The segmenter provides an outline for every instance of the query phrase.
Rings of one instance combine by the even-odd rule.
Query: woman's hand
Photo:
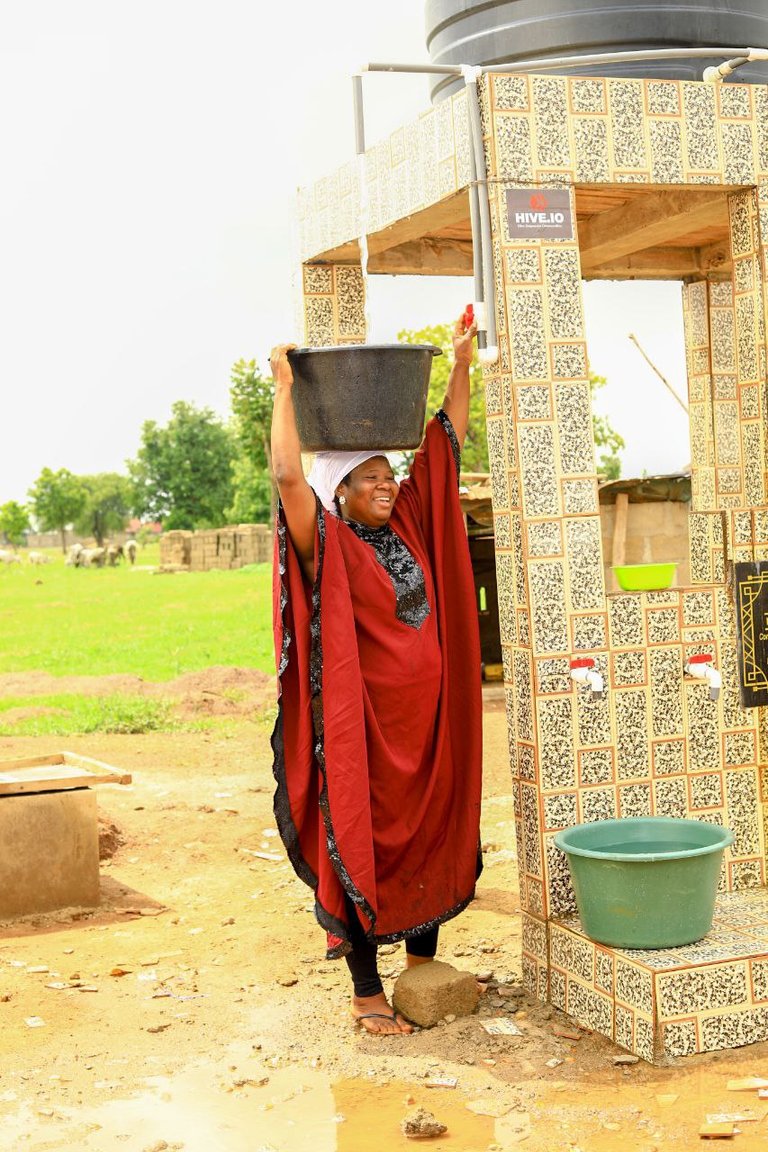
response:
[[[446,394],[442,406],[452,423],[460,448],[463,445],[467,430],[469,412],[470,372],[474,351],[473,342],[477,329],[474,319],[468,326],[463,312],[456,321],[452,335],[454,358],[454,362],[450,372]]]
[[[275,345],[270,354],[270,365],[274,382],[280,386],[291,387],[294,381],[293,371],[287,357],[287,352],[298,347],[292,343]]]
[[[474,353],[473,341],[477,330],[477,325],[474,319],[467,328],[463,312],[456,321],[452,335],[454,362],[467,368],[471,365]]]

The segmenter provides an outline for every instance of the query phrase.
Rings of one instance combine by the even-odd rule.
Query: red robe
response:
[[[394,583],[369,543],[318,504],[316,583],[308,587],[279,509],[274,572],[274,616],[279,685],[279,711],[273,735],[276,822],[296,873],[315,890],[317,918],[327,931],[329,957],[349,951],[345,891],[367,932],[379,942],[398,940],[422,932],[456,915],[472,900],[477,875],[481,789],[481,716],[480,653],[473,577],[458,493],[458,446],[450,423],[442,412],[429,423],[407,480],[403,481],[389,523],[422,568],[429,613],[418,628],[397,618]]]

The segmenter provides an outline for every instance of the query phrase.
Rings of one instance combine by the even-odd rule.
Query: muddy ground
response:
[[[701,1148],[698,1131],[707,1114],[752,1111],[759,1119],[742,1121],[734,1140],[743,1149],[766,1147],[768,1100],[726,1090],[728,1078],[768,1074],[768,1044],[653,1066],[614,1064],[619,1048],[570,1024],[559,1012],[527,1000],[520,985],[520,924],[505,717],[498,687],[486,692],[484,838],[487,860],[475,903],[442,931],[440,957],[488,979],[477,1014],[407,1036],[386,1039],[359,1033],[350,1022],[346,965],[323,960],[324,935],[314,922],[310,892],[292,875],[274,831],[268,728],[249,719],[273,689],[269,681],[219,669],[176,683],[173,698],[184,716],[207,710],[237,718],[227,732],[0,740],[0,759],[71,749],[133,773],[133,785],[98,788],[104,843],[101,906],[93,911],[69,910],[0,926],[0,1148],[39,1151],[51,1149],[216,1152],[384,1152],[412,1147],[399,1125],[416,1107],[428,1108],[449,1130],[422,1145],[440,1152],[484,1152],[523,1146],[531,1152],[644,1152]],[[53,690],[46,677],[28,673],[0,690],[28,694]],[[382,967],[389,987],[404,963],[402,947],[383,948]],[[514,1020],[522,1035],[488,1035],[482,1024],[495,1016]],[[115,691],[114,677],[108,683],[78,684],[78,690]],[[56,680],[56,691],[70,691],[73,683]]]

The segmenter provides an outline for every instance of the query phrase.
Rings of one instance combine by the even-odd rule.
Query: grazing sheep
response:
[[[122,545],[109,545],[106,551],[106,558],[109,566],[115,567],[124,557],[124,551]]]
[[[0,551],[0,562],[8,565],[21,563],[21,558],[15,553],[4,549]]]
[[[81,567],[103,567],[106,559],[106,549],[102,547],[81,549],[75,562],[76,566]]]
[[[75,543],[70,546],[67,553],[66,566],[79,566],[79,559],[80,555],[83,550],[83,546],[79,543]]]
[[[132,566],[135,562],[137,549],[137,541],[130,539],[125,542],[124,549],[125,553],[128,557]]]
[[[31,551],[28,555],[28,561],[30,565],[40,565],[52,562],[51,557],[46,554],[35,551]]]

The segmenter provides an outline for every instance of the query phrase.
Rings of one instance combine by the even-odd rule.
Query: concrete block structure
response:
[[[744,706],[740,692],[733,562],[768,560],[766,321],[768,262],[768,88],[756,85],[489,73],[480,82],[491,219],[499,358],[485,369],[500,619],[523,914],[523,970],[527,990],[648,1060],[768,1040],[768,953],[766,708]],[[681,280],[688,377],[692,476],[688,581],[657,593],[619,593],[606,590],[581,291],[583,278]],[[365,204],[370,272],[470,275],[472,268],[468,197],[470,151],[465,92],[437,105],[366,152],[362,200],[354,162],[302,191],[299,204],[306,344],[350,344],[365,340],[364,286],[357,240]],[[596,945],[581,931],[565,858],[552,842],[556,832],[579,821],[654,814],[688,817],[729,825],[736,837],[725,858],[713,930],[697,945],[661,951],[623,951]],[[539,208],[553,191],[562,194],[574,227],[564,238],[521,237],[511,217],[523,191]],[[684,676],[684,664],[695,654],[710,654],[722,674],[723,690],[714,702],[704,682]],[[571,659],[592,656],[607,686],[601,698],[570,680]]]
[[[192,571],[227,570],[236,570],[248,564],[269,562],[272,558],[273,544],[271,528],[264,524],[245,524],[197,531],[172,530],[164,533],[160,540],[160,563],[163,568],[187,568]]]

